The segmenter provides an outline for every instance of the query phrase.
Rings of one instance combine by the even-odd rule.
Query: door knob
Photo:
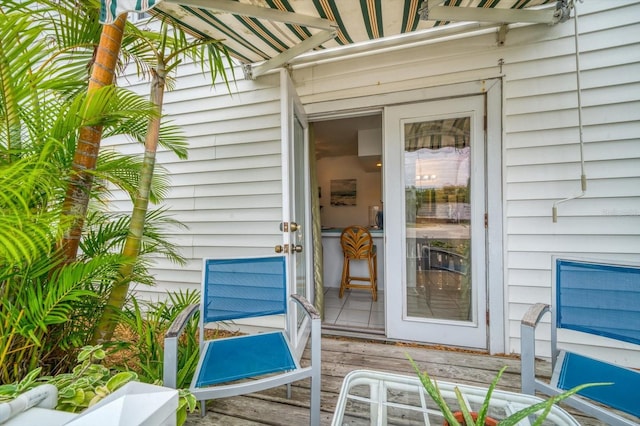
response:
[[[291,232],[295,232],[299,230],[301,228],[297,223],[293,222],[291,222],[289,227]]]
[[[288,244],[283,245],[285,246],[279,245],[275,245],[274,249],[276,253],[289,253],[289,249],[291,253],[300,253],[304,250],[302,245],[292,245],[290,248]]]

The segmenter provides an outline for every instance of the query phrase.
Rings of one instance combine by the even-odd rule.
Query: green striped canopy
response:
[[[419,9],[424,5],[422,0],[102,0],[101,22],[111,23],[118,14],[131,11],[143,12],[148,10],[157,17],[168,17],[194,36],[222,40],[232,55],[244,63],[256,63],[269,60],[290,51],[285,61],[305,51],[316,49],[323,49],[422,30],[447,24],[447,20],[420,20]],[[556,3],[552,0],[431,0],[430,5],[453,7],[471,12],[481,12],[487,9],[520,9]]]

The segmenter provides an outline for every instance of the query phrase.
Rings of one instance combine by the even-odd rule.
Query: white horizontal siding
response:
[[[562,209],[564,214],[571,217],[586,216],[605,216],[613,218],[617,216],[636,216],[639,212],[637,197],[633,196],[631,197],[618,197],[615,201],[615,206],[612,206],[610,200],[603,198],[589,200],[585,203],[583,199],[577,199],[573,202],[562,205]],[[548,200],[527,200],[510,201],[506,214],[509,218],[533,216],[544,216],[549,214],[549,204]]]
[[[537,217],[509,218],[507,222],[507,227],[509,235],[527,235],[552,234],[556,229],[556,225],[548,220],[548,211],[546,217]],[[632,215],[625,216],[611,217],[610,220],[602,221],[599,228],[593,231],[592,235],[605,236],[614,235],[625,236],[629,235],[629,229],[637,225],[637,219]],[[571,223],[567,223],[563,228],[563,235],[584,235],[584,229],[592,224],[593,217],[599,217],[600,215],[588,216],[576,217],[572,219]]]
[[[502,187],[488,188],[503,194],[504,254],[504,316],[505,330],[506,351],[519,352],[519,319],[534,302],[550,302],[552,255],[576,255],[606,259],[640,261],[640,27],[640,0],[593,0],[578,4],[579,16],[584,155],[588,187],[584,197],[560,205],[558,224],[550,221],[553,202],[580,193],[580,165],[573,26],[573,21],[557,25],[512,26],[502,47],[497,45],[495,28],[437,41],[430,40],[400,48],[366,52],[353,56],[295,66],[292,77],[304,104],[312,110],[343,110],[355,100],[378,95],[392,103],[404,102],[398,92],[440,88],[450,84],[502,77],[503,103]],[[219,80],[212,89],[194,66],[182,65],[175,91],[166,94],[165,111],[183,129],[191,145],[189,161],[179,161],[169,152],[159,152],[159,162],[170,172],[173,186],[168,202],[174,216],[190,227],[187,231],[177,230],[171,235],[191,261],[181,269],[160,258],[157,263],[158,289],[193,288],[200,279],[200,257],[263,254],[278,242],[277,224],[281,217],[280,125],[278,75],[269,75],[252,82],[241,80],[230,85],[232,96]],[[569,335],[567,342],[586,345],[597,354],[607,342],[597,338],[586,342]],[[548,355],[548,330],[538,334],[540,355]],[[138,153],[141,147],[115,140],[118,149]],[[132,90],[145,94],[149,89],[129,77]],[[628,352],[620,351],[616,358],[640,368],[640,363],[629,362]],[[113,208],[126,209],[126,203],[116,201]],[[366,100],[367,106],[379,106]]]
[[[165,149],[159,149],[156,162],[170,176],[171,188],[162,207],[168,209],[171,216],[187,227],[167,229],[166,234],[188,260],[186,265],[178,266],[163,258],[155,259],[151,272],[156,276],[156,285],[152,287],[138,286],[135,290],[140,297],[157,300],[166,292],[199,288],[202,258],[210,256],[220,257],[268,254],[282,238],[278,226],[282,219],[281,146],[279,79],[275,76],[268,76],[256,82],[245,81],[231,82],[229,88],[219,81],[213,88],[197,67],[190,65],[181,65],[174,89],[165,93],[163,110],[172,123],[179,126],[189,141],[188,160],[181,160]],[[119,138],[104,143],[127,154],[141,153],[144,147]],[[114,211],[130,211],[131,205],[122,191],[114,191],[110,207]],[[148,85],[128,76],[131,89],[143,95],[148,91]]]
[[[597,9],[607,7],[603,1],[579,4],[580,53],[585,171],[588,183],[585,197],[560,204],[558,224],[549,219],[553,202],[580,193],[579,141],[575,68],[575,59],[572,54],[573,40],[570,33],[534,49],[521,49],[520,53],[505,58],[505,177],[507,253],[507,332],[512,351],[519,351],[520,317],[532,302],[551,302],[551,255],[568,255],[637,262],[640,258],[640,101],[640,28],[636,18],[640,13],[638,2],[610,2],[621,6],[597,13]],[[612,345],[605,339],[581,339],[575,336],[572,342],[589,346],[586,350],[596,356],[603,353],[600,347]],[[538,334],[540,355],[549,355],[548,331]],[[638,367],[640,360],[620,351],[617,361]]]
[[[504,199],[504,258],[505,338],[507,351],[519,352],[519,321],[530,304],[551,301],[551,256],[556,255],[578,255],[605,259],[640,260],[640,23],[640,3],[636,0],[595,1],[576,4],[579,9],[580,50],[584,155],[588,187],[584,197],[560,205],[558,224],[551,221],[551,209],[554,202],[580,193],[580,159],[573,26],[573,21],[553,26],[513,26],[508,32],[504,46],[497,46],[495,30],[434,43],[430,42],[380,53],[373,50],[344,60],[309,65],[301,64],[293,75],[304,104],[319,110],[332,108],[316,107],[341,98],[346,103],[355,98],[444,85],[501,76],[503,80],[503,186],[489,191],[502,191]],[[548,355],[548,332],[539,335],[541,355]],[[581,342],[597,353],[603,342],[597,340]]]
[[[571,32],[559,31],[557,40],[547,40],[527,48],[529,34],[525,30],[510,40],[512,33],[507,35],[507,44],[514,43],[509,55],[504,55],[505,91],[504,143],[506,222],[507,335],[511,351],[519,351],[519,320],[530,304],[537,301],[551,302],[551,256],[561,254],[632,260],[638,257],[640,244],[640,151],[638,147],[640,96],[637,74],[640,63],[640,29],[631,17],[640,11],[638,4],[630,5],[595,14],[580,3],[580,49],[585,169],[589,181],[586,197],[560,205],[560,220],[554,224],[549,218],[553,201],[580,193],[579,141],[575,69]],[[540,354],[549,355],[548,331],[542,330],[538,337]],[[590,341],[591,351],[597,353],[600,342]],[[597,8],[605,5],[601,3],[590,6]],[[630,360],[622,355],[621,362]]]

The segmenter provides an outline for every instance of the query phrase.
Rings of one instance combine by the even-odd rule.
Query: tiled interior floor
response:
[[[422,318],[435,318],[468,321],[470,313],[469,302],[461,289],[462,283],[460,274],[440,271],[418,271],[416,274],[417,286],[408,289],[407,311],[409,315]],[[373,302],[370,290],[347,289],[342,299],[339,298],[339,288],[329,287],[324,290],[324,325],[342,328],[374,330],[385,330],[384,291],[378,291],[378,300]]]
[[[360,290],[350,289],[346,290],[342,299],[339,298],[339,288],[325,288],[324,295],[324,324],[343,327],[384,330],[384,292],[378,290],[377,297],[377,301],[373,303],[371,292],[367,290]]]

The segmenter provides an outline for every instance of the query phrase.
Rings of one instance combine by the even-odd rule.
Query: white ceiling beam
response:
[[[323,43],[335,37],[336,33],[335,29],[319,32],[308,38],[291,48],[264,62],[254,65],[249,64],[244,66],[245,78],[252,79],[264,74],[268,71],[280,67],[295,57],[301,54],[311,50],[319,46]]]
[[[168,3],[171,3],[189,7],[205,9],[268,20],[280,22],[325,30],[332,30],[337,28],[337,24],[329,20],[325,19],[266,7],[262,7],[230,0],[164,0]]]

